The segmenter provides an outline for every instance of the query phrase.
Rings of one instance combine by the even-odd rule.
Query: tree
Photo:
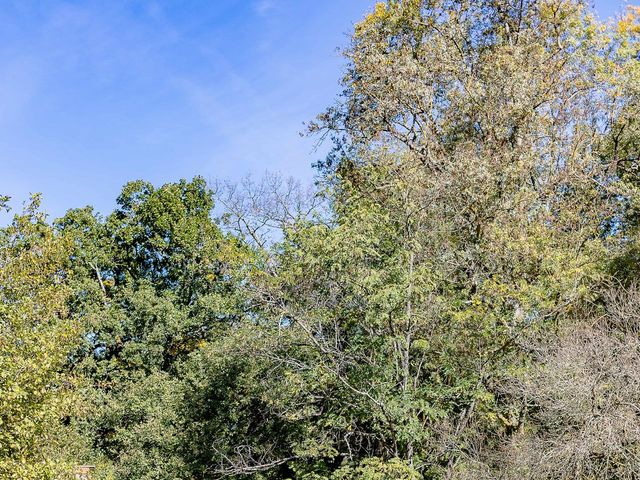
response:
[[[611,132],[608,72],[611,51],[608,38],[580,1],[546,1],[534,2],[446,0],[382,2],[357,28],[347,55],[350,63],[342,102],[322,115],[311,130],[331,133],[338,145],[321,167],[332,194],[333,224],[302,222],[286,231],[284,241],[276,250],[277,274],[255,278],[256,294],[272,320],[272,346],[256,352],[280,366],[297,390],[283,395],[274,380],[272,408],[279,416],[293,410],[300,412],[308,434],[305,441],[285,436],[271,455],[253,464],[242,454],[230,458],[239,475],[285,462],[298,475],[311,472],[328,476],[342,468],[355,468],[375,456],[383,466],[394,461],[428,478],[464,477],[484,449],[495,449],[523,426],[527,405],[500,390],[504,379],[532,363],[535,341],[595,296],[593,287],[606,277],[608,249],[616,247],[615,217],[623,211],[624,188],[610,172],[611,158],[595,149]],[[253,449],[249,438],[240,451]]]
[[[21,215],[16,215],[10,225],[0,230],[0,474],[2,478],[19,480],[32,479],[36,480],[66,478],[70,475],[72,458],[68,457],[70,436],[64,433],[62,418],[74,411],[73,392],[74,378],[63,370],[68,353],[78,340],[76,324],[69,316],[66,304],[69,294],[67,257],[69,246],[45,221],[45,216],[39,209],[40,199],[34,196]]]
[[[502,466],[503,478],[524,479],[576,479],[599,478],[636,479],[640,463],[640,424],[637,413],[640,400],[638,326],[640,304],[637,287],[625,288],[618,287],[607,292],[603,305],[586,317],[567,325],[555,335],[550,334],[538,344],[538,363],[524,375],[507,386],[528,405],[527,428],[520,431],[501,452],[493,452]]]
[[[176,416],[174,406],[178,405],[182,394],[178,383],[179,365],[191,354],[232,327],[245,314],[242,298],[237,294],[235,269],[240,272],[247,254],[237,241],[221,232],[211,217],[213,205],[212,193],[202,178],[197,177],[190,182],[184,180],[156,188],[146,182],[139,181],[127,183],[118,199],[118,208],[104,220],[90,208],[70,211],[56,223],[56,230],[74,245],[71,257],[76,279],[72,285],[71,313],[83,324],[85,343],[74,355],[72,367],[82,372],[92,385],[86,396],[92,412],[77,419],[77,426],[95,447],[95,454],[111,460],[116,478],[192,478],[182,456],[190,447],[180,445],[180,429],[188,419]]]

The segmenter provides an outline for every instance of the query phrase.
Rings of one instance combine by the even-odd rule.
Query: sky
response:
[[[70,208],[94,205],[98,211],[109,213],[124,182],[141,178],[157,184],[200,175],[208,179],[237,180],[247,175],[259,177],[267,171],[288,174],[308,183],[313,177],[312,163],[322,157],[324,149],[316,149],[316,139],[300,137],[304,124],[335,101],[345,64],[337,49],[346,45],[353,26],[373,6],[373,0],[66,0],[0,0],[0,194],[11,195],[14,209],[35,192],[43,193],[43,207],[54,219]],[[595,0],[596,12],[604,19],[612,15],[625,3],[621,0]]]

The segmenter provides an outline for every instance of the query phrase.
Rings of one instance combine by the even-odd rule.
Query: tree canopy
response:
[[[345,55],[347,65],[341,97],[310,125],[310,132],[332,140],[332,152],[317,165],[317,183],[310,191],[275,174],[257,182],[209,184],[201,177],[158,186],[139,180],[124,185],[114,211],[103,217],[91,207],[69,210],[64,217],[47,223],[36,198],[0,234],[0,475],[13,479],[68,478],[74,464],[95,463],[95,479],[415,480],[634,479],[640,475],[640,327],[638,166],[640,150],[640,8],[631,6],[615,25],[599,22],[583,0],[391,0],[379,3],[356,25]]]

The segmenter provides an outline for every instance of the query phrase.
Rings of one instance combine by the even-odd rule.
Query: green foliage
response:
[[[116,478],[190,478],[181,455],[180,430],[186,419],[178,416],[181,392],[177,377],[180,363],[211,340],[215,339],[243,316],[243,302],[234,285],[240,280],[234,274],[249,253],[234,240],[224,235],[210,218],[213,205],[211,192],[200,177],[191,181],[168,184],[156,189],[148,183],[139,181],[127,184],[118,199],[118,208],[104,220],[89,208],[70,211],[56,223],[56,228],[73,246],[71,257],[74,270],[73,293],[70,303],[72,312],[85,328],[85,344],[73,354],[73,364],[92,385],[84,397],[91,411],[77,419],[77,428],[87,436],[99,454],[113,460]]]
[[[417,472],[398,459],[393,459],[386,461],[374,457],[364,460],[358,467],[344,467],[339,469],[331,478],[337,480],[393,480],[419,480],[423,477]]]
[[[39,211],[39,198],[34,196],[22,215],[15,216],[11,225],[0,230],[0,472],[2,478],[20,480],[32,479],[36,480],[64,478],[70,473],[69,458],[64,457],[66,437],[62,431],[61,418],[73,410],[72,386],[74,378],[62,372],[67,353],[76,340],[76,326],[69,316],[65,303],[70,293],[66,272],[66,260],[67,244],[46,224],[44,215]]]
[[[237,225],[237,236],[222,230],[212,217],[215,196],[201,177],[160,186],[137,180],[124,186],[114,212],[103,218],[90,207],[72,210],[49,227],[35,203],[0,234],[0,475],[9,478],[59,478],[70,461],[97,464],[97,479],[154,480],[240,478],[260,480],[513,479],[636,478],[637,415],[627,407],[635,402],[636,383],[620,394],[623,381],[636,382],[637,294],[613,301],[605,293],[612,282],[625,285],[632,293],[638,278],[638,113],[640,85],[638,10],[632,8],[615,29],[597,23],[582,1],[414,0],[381,3],[354,29],[342,99],[311,126],[334,137],[335,149],[320,166],[319,185],[328,209],[306,201],[292,185],[273,177],[242,197],[224,196],[226,225]],[[75,384],[83,402],[69,394]]]

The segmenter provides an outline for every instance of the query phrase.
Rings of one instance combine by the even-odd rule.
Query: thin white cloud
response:
[[[254,7],[257,14],[262,16],[266,15],[275,8],[275,0],[260,0],[255,3]]]
[[[41,68],[33,58],[26,57],[24,58],[9,59],[3,58],[3,65],[0,66],[0,84],[2,84],[0,91],[0,124],[10,124],[14,122],[32,102],[42,84]]]

